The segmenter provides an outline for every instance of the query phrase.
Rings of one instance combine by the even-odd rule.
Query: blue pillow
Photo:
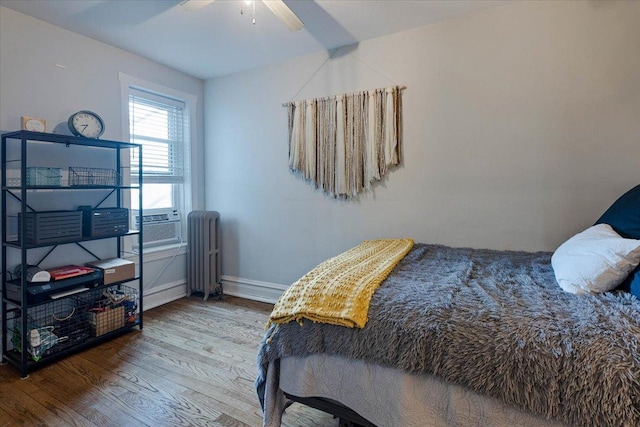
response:
[[[635,270],[635,274],[634,275],[630,275],[629,278],[633,278],[631,281],[630,286],[630,290],[629,292],[634,295],[638,298],[640,299],[640,267]]]
[[[617,233],[626,238],[640,239],[640,184],[627,192],[615,201],[607,211],[597,220],[595,224],[605,223],[610,225]],[[627,278],[617,289],[629,292],[640,298],[640,265],[635,270],[631,272]]]
[[[640,264],[629,275],[616,289],[617,290],[628,292],[634,295],[640,299]]]
[[[609,208],[594,224],[599,224],[603,223],[608,224],[619,234],[624,238],[640,239],[640,184],[624,194],[617,200]]]

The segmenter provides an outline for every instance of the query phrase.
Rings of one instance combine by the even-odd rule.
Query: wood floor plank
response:
[[[15,423],[9,418],[11,417],[9,413],[4,410],[2,405],[0,405],[0,427],[8,427]]]
[[[163,415],[162,407],[171,406],[174,412],[179,413],[180,419],[190,421],[185,425],[207,425],[214,420],[219,418],[223,414],[213,406],[199,398],[199,393],[192,388],[189,382],[180,377],[173,378],[167,375],[166,370],[160,370],[153,372],[148,368],[154,365],[147,363],[138,365],[134,362],[143,358],[136,358],[132,360],[118,360],[115,356],[105,359],[97,369],[103,369],[108,372],[112,372],[116,374],[130,392],[142,397],[147,401],[158,402],[160,409],[151,410],[154,422],[158,422],[157,417],[164,421],[174,415]],[[92,358],[88,358],[85,363],[92,364]]]
[[[19,425],[35,426],[48,425],[117,427],[124,426],[206,426],[257,427],[261,425],[262,414],[253,384],[257,373],[257,352],[272,305],[225,296],[222,301],[212,300],[204,302],[200,297],[183,298],[145,312],[145,327],[143,331],[136,330],[32,372],[27,379],[20,379],[18,370],[7,364],[0,366],[0,427]],[[331,415],[294,403],[283,416],[283,427],[335,427],[339,424]]]
[[[130,422],[130,417],[118,412],[114,413],[110,407],[101,396],[99,392],[94,389],[86,387],[82,381],[77,381],[75,377],[67,372],[58,363],[46,369],[47,376],[44,381],[39,381],[38,386],[43,392],[55,397],[62,404],[70,408],[81,415],[88,422],[98,426],[105,426],[114,425],[118,422],[125,423]],[[30,381],[37,375],[34,373],[25,381]],[[45,370],[42,370],[36,374],[42,374]],[[83,421],[78,418],[77,422],[81,423]]]
[[[244,421],[244,417],[237,415],[237,411],[251,413],[255,407],[256,395],[247,392],[253,388],[253,377],[248,381],[244,381],[233,372],[227,372],[224,367],[217,366],[206,361],[196,366],[194,361],[189,362],[193,367],[187,366],[183,363],[160,364],[156,363],[144,363],[144,358],[139,355],[153,353],[157,356],[166,351],[160,343],[150,344],[146,342],[146,335],[144,341],[138,339],[135,345],[128,345],[122,348],[113,358],[124,357],[135,363],[139,363],[142,368],[155,375],[161,375],[167,380],[186,385],[192,390],[202,395],[213,399],[216,408],[221,407],[223,411],[232,411],[234,415]],[[250,418],[254,425],[257,421],[252,417]],[[227,369],[233,370],[234,366],[228,366]]]
[[[200,405],[196,400],[189,398],[192,390],[178,383],[171,382],[162,376],[154,376],[138,367],[125,361],[114,363],[112,359],[107,358],[99,363],[94,363],[90,358],[80,357],[75,359],[73,368],[79,372],[90,372],[94,375],[105,378],[109,378],[110,384],[109,392],[114,404],[129,411],[135,412],[135,417],[140,420],[151,425],[161,425],[165,423],[169,425],[198,426],[212,425],[214,420],[222,414],[212,409],[208,406]]]
[[[33,410],[34,406],[38,408],[38,416],[43,419],[45,425],[75,426],[98,427],[96,424],[83,417],[80,413],[66,405],[64,402],[56,398],[56,395],[43,391],[35,381],[22,381],[19,386],[12,389],[14,395],[18,396],[22,395],[20,399],[25,406],[29,407]]]

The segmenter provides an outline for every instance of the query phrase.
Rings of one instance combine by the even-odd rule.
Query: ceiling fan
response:
[[[283,0],[261,0],[280,21],[284,23],[291,31],[297,31],[304,27],[304,24],[284,2]],[[211,3],[216,0],[184,0],[179,4],[187,11],[195,11]]]

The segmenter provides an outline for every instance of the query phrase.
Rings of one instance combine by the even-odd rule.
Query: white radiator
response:
[[[203,293],[205,302],[210,294],[222,299],[222,284],[220,278],[219,213],[214,211],[193,211],[188,214],[187,261],[187,280],[191,295],[195,292]]]

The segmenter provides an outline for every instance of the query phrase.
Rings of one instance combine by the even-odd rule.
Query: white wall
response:
[[[105,120],[106,129],[102,139],[123,140],[119,72],[195,96],[198,100],[196,113],[198,126],[196,130],[197,140],[195,149],[197,153],[202,152],[203,134],[203,82],[197,79],[122,50],[60,28],[4,7],[0,7],[0,129],[4,131],[20,130],[20,118],[24,115],[44,118],[47,122],[47,131],[52,131],[58,126],[59,133],[69,133],[66,124],[68,117],[76,111],[86,109],[96,112]],[[179,286],[184,296],[186,275],[184,252],[184,247],[175,258],[170,258],[173,252],[167,250],[166,257],[156,254],[145,261],[145,294],[154,295],[147,303],[147,308],[158,298],[157,291],[162,290],[171,293],[167,288]],[[198,186],[194,203],[194,209],[203,207],[203,189]],[[72,263],[73,259],[59,255],[55,251],[46,262],[55,263],[56,259],[66,263]],[[203,164],[195,164],[192,169],[197,179]],[[171,265],[163,270],[169,260]]]
[[[330,60],[295,98],[309,98],[397,84],[408,85],[404,93],[404,164],[372,192],[355,201],[338,201],[319,193],[288,170],[287,114],[281,103],[291,100],[327,57],[327,53],[316,54],[205,82],[206,208],[221,212],[223,273],[230,283],[288,285],[320,262],[367,239],[410,236],[418,242],[532,251],[555,249],[565,238],[592,224],[617,197],[639,182],[640,90],[640,2],[542,1],[515,3],[449,21],[364,42],[351,52]]]

